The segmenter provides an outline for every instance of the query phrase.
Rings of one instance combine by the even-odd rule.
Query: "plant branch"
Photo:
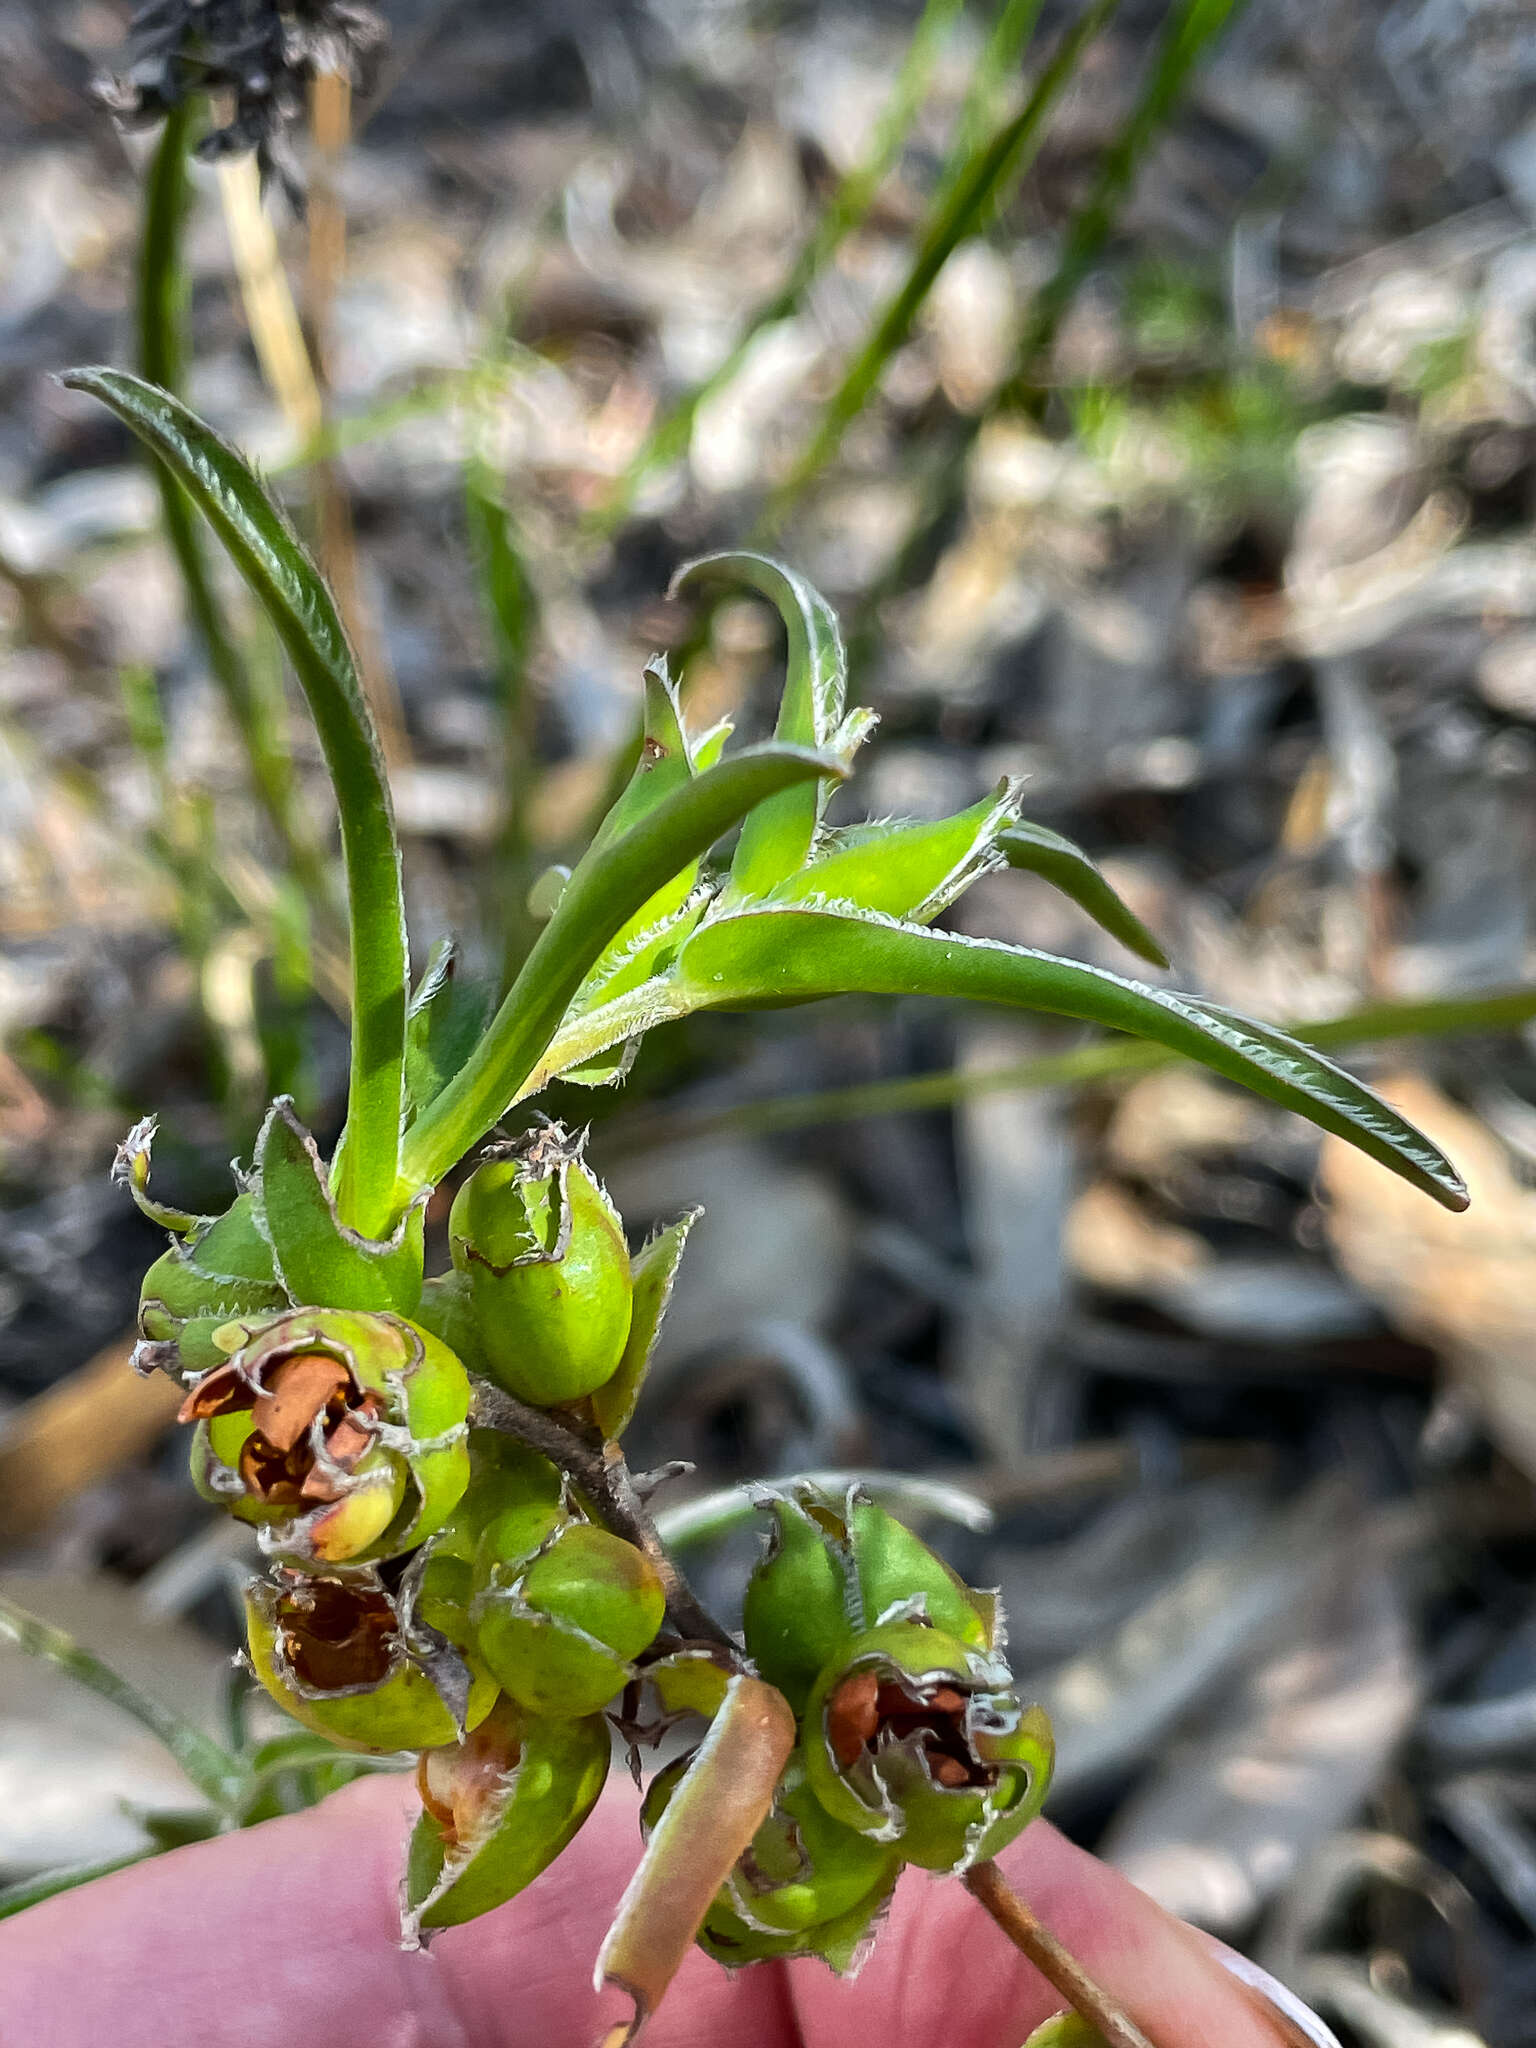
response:
[[[739,1646],[701,1604],[658,1533],[617,1443],[598,1444],[545,1410],[527,1404],[486,1381],[476,1379],[473,1420],[511,1436],[553,1461],[592,1503],[607,1528],[639,1548],[656,1569],[665,1593],[669,1615],[682,1636],[726,1650],[738,1668],[746,1668]]]
[[[1100,2032],[1108,2048],[1156,2048],[1110,1993],[1094,1982],[1063,1944],[1047,1930],[1004,1879],[995,1862],[986,1861],[966,1872],[962,1881],[1007,1937],[1079,2014]]]

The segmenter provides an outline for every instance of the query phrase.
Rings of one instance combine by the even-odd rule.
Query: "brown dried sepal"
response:
[[[343,1492],[341,1480],[354,1469],[374,1440],[371,1425],[384,1413],[376,1392],[361,1390],[345,1363],[326,1354],[312,1350],[283,1357],[261,1369],[254,1380],[235,1360],[206,1374],[185,1398],[178,1419],[185,1424],[248,1409],[254,1425],[241,1450],[238,1471],[248,1493],[272,1506],[302,1506],[336,1501]]]

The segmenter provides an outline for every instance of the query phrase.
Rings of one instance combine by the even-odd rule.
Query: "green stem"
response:
[[[904,342],[937,277],[956,247],[975,231],[982,215],[1022,172],[1039,148],[1047,119],[1075,73],[1082,52],[1114,10],[1118,0],[1094,0],[1062,40],[1020,113],[1003,125],[947,192],[934,202],[906,278],[885,307],[826,408],[808,447],[773,497],[763,523],[768,532],[777,531],[806,488],[832,461],[847,429],[868,400],[892,356]]]
[[[98,1879],[147,1860],[163,1852],[156,1846],[97,1862],[60,1868],[0,1888],[0,1920],[7,1919],[51,1898],[81,1887]]]

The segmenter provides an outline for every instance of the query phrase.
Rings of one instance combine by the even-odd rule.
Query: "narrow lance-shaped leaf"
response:
[[[992,1002],[1070,1016],[1151,1039],[1208,1066],[1353,1144],[1453,1210],[1467,1206],[1467,1191],[1456,1170],[1432,1142],[1343,1069],[1283,1033],[1205,1003],[1039,952],[946,932],[935,933],[853,913],[765,908],[722,916],[698,931],[682,951],[673,976],[697,1008],[769,1004],[849,992],[932,995]]]
[[[1037,874],[1070,898],[1103,929],[1138,956],[1163,969],[1170,964],[1161,946],[1127,904],[1121,899],[1089,856],[1074,842],[1040,824],[1020,819],[1009,825],[997,842],[1010,867]]]
[[[725,1700],[657,1826],[600,1951],[594,1978],[599,1990],[614,1984],[629,1995],[635,2007],[633,2023],[619,2038],[631,2041],[655,2010],[690,1947],[719,1888],[764,1821],[796,1737],[795,1719],[782,1695],[760,1679],[742,1675],[730,1680]]]
[[[773,903],[807,902],[812,899],[847,903],[918,923],[928,923],[982,874],[1003,863],[998,839],[1016,813],[1021,785],[1006,779],[990,797],[951,817],[935,821],[866,824],[847,828],[834,835],[830,845],[773,891]]]
[[[177,399],[136,377],[104,367],[68,371],[61,381],[102,401],[166,464],[210,523],[281,637],[310,707],[336,794],[347,878],[352,956],[351,1068],[347,1131],[338,1174],[338,1203],[344,1220],[373,1236],[387,1225],[394,1204],[403,1098],[404,1037],[408,967],[399,853],[382,756],[339,615],[324,582],[283,515],[237,452]]]
[[[693,1207],[671,1225],[655,1233],[631,1260],[632,1316],[625,1351],[612,1377],[591,1396],[594,1418],[606,1438],[617,1439],[633,1416],[663,1321],[688,1235],[703,1211]]]
[[[389,1240],[369,1239],[340,1222],[314,1140],[298,1121],[291,1099],[283,1096],[272,1105],[257,1139],[255,1162],[261,1228],[271,1249],[279,1280],[295,1304],[324,1304],[327,1308],[413,1313],[421,1297],[423,1262],[423,1205],[419,1202],[401,1218]]]
[[[744,750],[685,784],[604,850],[584,856],[487,1032],[455,1079],[435,1098],[406,1135],[402,1164],[403,1195],[437,1183],[446,1171],[498,1121],[547,1047],[571,999],[612,938],[655,892],[756,806],[794,784],[842,774],[841,765],[823,754],[773,744]]]
[[[757,553],[738,551],[702,557],[682,567],[672,582],[674,594],[712,579],[744,585],[773,603],[785,623],[788,644],[786,680],[775,730],[777,739],[794,746],[828,748],[842,719],[846,684],[846,657],[835,612],[811,584],[781,564]],[[788,790],[762,806],[745,822],[732,867],[731,892],[744,896],[762,895],[800,866],[808,855],[831,784],[821,783]]]

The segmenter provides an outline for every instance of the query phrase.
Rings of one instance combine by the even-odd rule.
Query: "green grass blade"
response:
[[[757,806],[791,785],[843,773],[839,763],[811,750],[772,744],[737,752],[681,787],[611,844],[583,858],[484,1037],[457,1076],[426,1108],[406,1136],[402,1164],[402,1196],[436,1183],[504,1114],[550,1042],[571,999],[608,944],[654,893]]]
[[[0,1640],[54,1667],[139,1723],[168,1751],[191,1783],[221,1811],[228,1810],[244,1782],[238,1762],[196,1726],[145,1694],[69,1635],[5,1599],[0,1599]]]
[[[1075,74],[1082,52],[1113,12],[1118,0],[1094,0],[1063,37],[1020,113],[1004,124],[931,209],[906,278],[877,318],[872,329],[823,412],[807,448],[774,495],[764,522],[769,531],[777,530],[801,495],[834,457],[848,427],[863,408],[893,355],[902,346],[938,275],[956,248],[975,231],[996,199],[1022,173],[1037,151],[1051,112]]]
[[[399,853],[383,759],[340,618],[325,584],[284,517],[238,453],[171,395],[130,375],[104,367],[66,372],[63,383],[100,399],[165,462],[208,521],[273,623],[309,703],[336,793],[347,877],[352,961],[352,1046],[347,1135],[340,1159],[337,1195],[342,1218],[370,1236],[380,1236],[393,1208],[403,1101],[403,1060],[408,967]]]
[[[994,124],[1006,88],[1019,69],[1043,7],[1043,0],[1003,0],[969,81],[937,190],[937,197],[947,197],[981,147]]]
[[[1037,874],[1076,903],[1110,935],[1152,965],[1166,969],[1170,963],[1158,942],[1109,884],[1094,862],[1074,842],[1036,823],[1019,819],[999,836],[998,844],[1013,868]]]
[[[1153,65],[1129,119],[1104,157],[1089,194],[1070,221],[1056,268],[1037,296],[1018,350],[1019,374],[1009,388],[1009,397],[1025,396],[1039,356],[1050,343],[1069,304],[1108,241],[1139,168],[1185,90],[1193,70],[1244,0],[1177,0],[1165,24]]]
[[[832,912],[766,909],[726,915],[703,927],[684,948],[673,976],[700,1008],[789,1001],[847,992],[960,998],[1046,1011],[1128,1032],[1190,1057],[1350,1142],[1452,1210],[1466,1207],[1466,1187],[1439,1149],[1360,1082],[1296,1039],[1203,1001],[1123,979],[1100,969],[1023,948]]]
[[[811,286],[850,235],[862,224],[904,143],[928,90],[937,56],[963,8],[963,0],[927,0],[864,158],[840,180],[782,286],[752,314],[735,344],[715,370],[679,398],[651,430],[594,522],[597,531],[609,532],[629,513],[640,485],[656,470],[680,458],[687,451],[699,409],[735,379],[758,336],[767,328],[796,314]],[[1041,0],[1029,0],[1036,10]]]

